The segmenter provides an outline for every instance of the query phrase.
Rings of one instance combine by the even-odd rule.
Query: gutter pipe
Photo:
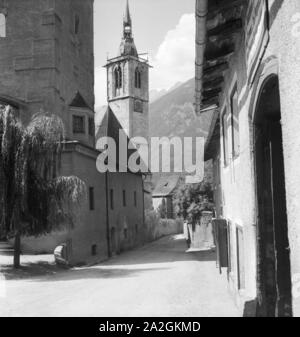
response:
[[[206,43],[206,33],[207,29],[206,25],[208,10],[208,0],[196,0],[196,51],[195,74],[195,111],[198,116],[201,113],[202,99],[203,77],[204,59]]]

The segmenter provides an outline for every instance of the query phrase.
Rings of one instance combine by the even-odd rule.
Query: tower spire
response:
[[[126,7],[124,19],[124,26],[132,26],[131,16],[130,13],[129,4],[129,0],[126,0]]]
[[[132,23],[130,11],[129,6],[129,2],[130,1],[126,0],[126,8],[124,17],[123,22],[123,36],[122,41],[120,47],[120,55],[123,56],[129,56],[129,55],[133,56],[138,57],[136,46],[135,47],[132,31]]]
[[[129,2],[130,1],[126,0],[126,8],[123,23],[123,34],[125,39],[128,38],[132,38],[132,23],[129,6]]]

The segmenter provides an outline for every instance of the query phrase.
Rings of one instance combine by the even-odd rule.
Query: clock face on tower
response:
[[[134,111],[136,112],[143,113],[143,104],[141,100],[135,100],[134,103]]]

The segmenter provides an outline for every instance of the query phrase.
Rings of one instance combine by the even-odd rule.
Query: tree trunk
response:
[[[14,268],[20,268],[20,263],[21,245],[21,237],[19,231],[17,231],[15,235],[14,248]]]

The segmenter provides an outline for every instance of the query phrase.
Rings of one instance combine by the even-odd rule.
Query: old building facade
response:
[[[96,127],[97,131],[96,136],[97,139],[108,138],[112,139],[116,145],[116,172],[108,172],[105,174],[106,180],[106,193],[108,202],[107,215],[107,233],[109,249],[109,255],[119,253],[125,250],[133,248],[145,242],[144,205],[144,182],[145,176],[140,172],[135,173],[130,171],[130,169],[122,167],[119,160],[120,155],[124,150],[119,138],[121,132],[123,139],[128,142],[124,145],[128,147],[129,139],[117,118],[109,106],[102,120],[101,125]],[[137,151],[132,149],[127,151],[127,159]]]
[[[176,214],[174,206],[174,199],[179,187],[182,180],[180,176],[172,175],[169,176],[162,176],[158,181],[153,191],[153,204],[155,210],[161,210],[161,214],[162,218],[171,219],[176,219]]]
[[[108,179],[108,174],[99,173],[96,166],[96,161],[99,154],[95,146],[94,107],[94,67],[93,0],[0,0],[0,20],[1,24],[0,39],[0,102],[14,107],[24,123],[27,123],[33,114],[39,112],[47,112],[57,114],[64,122],[66,134],[60,175],[68,176],[75,175],[85,182],[87,189],[87,199],[76,211],[75,228],[37,238],[23,238],[23,252],[38,253],[51,253],[58,244],[66,243],[69,263],[74,264],[105,260],[114,252],[119,252],[141,243],[144,223],[143,200],[143,178],[129,173],[119,174]],[[122,239],[114,243],[113,229],[122,232]],[[139,78],[143,85],[148,82]],[[145,69],[137,62],[140,69]],[[111,197],[112,192],[115,196],[115,200]]]
[[[297,293],[299,278],[300,227],[297,220],[300,210],[299,203],[300,197],[299,184],[300,176],[297,171],[300,142],[299,134],[300,118],[297,112],[299,104],[300,48],[299,23],[300,1],[226,1],[226,5],[215,1],[205,1],[197,0],[197,14],[196,108],[198,113],[213,113],[214,117],[206,147],[206,159],[214,161],[214,182],[216,213],[220,226],[225,222],[227,229],[226,239],[228,260],[227,266],[229,286],[240,309],[251,308],[251,314],[263,316],[300,316],[300,302]]]
[[[102,206],[106,205],[105,190],[105,178],[97,172],[95,164],[98,153],[95,149],[94,116],[94,83],[93,28],[93,1],[80,1],[38,0],[34,1],[2,0],[0,4],[0,11],[5,17],[5,36],[0,38],[1,55],[0,60],[0,101],[4,104],[12,105],[20,116],[23,122],[27,123],[32,115],[38,112],[47,112],[57,114],[64,122],[66,134],[65,150],[62,159],[61,175],[76,175],[86,183],[88,194],[88,199],[82,206],[76,217],[75,229],[52,234],[44,237],[23,239],[23,251],[38,253],[52,252],[58,244],[67,243],[68,247],[68,259],[71,264],[85,262],[89,260],[99,260],[107,258],[108,254],[106,235],[106,214]]]
[[[0,5],[0,12],[5,16],[6,36],[0,39],[1,55],[1,99],[18,107],[23,116],[30,118],[30,111],[36,112],[41,109],[47,111],[55,111],[63,120],[67,128],[67,139],[77,139],[72,129],[72,115],[70,105],[78,93],[83,97],[85,102],[84,112],[85,118],[93,118],[94,94],[93,24],[93,1],[89,0],[84,3],[77,1],[40,0],[36,1],[13,1],[1,0]],[[93,144],[92,140],[86,143]],[[88,120],[84,125],[88,126]]]

